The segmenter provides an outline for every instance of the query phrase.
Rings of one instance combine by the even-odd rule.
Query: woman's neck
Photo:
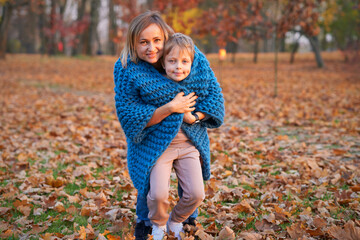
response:
[[[152,64],[153,67],[160,72],[163,72],[164,70],[161,63],[161,60],[160,60],[156,63]]]

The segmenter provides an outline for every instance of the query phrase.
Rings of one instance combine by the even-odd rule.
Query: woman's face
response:
[[[160,28],[155,24],[151,24],[140,33],[139,39],[137,43],[136,44],[136,52],[139,58],[153,65],[155,65],[163,55],[164,39],[164,35]]]

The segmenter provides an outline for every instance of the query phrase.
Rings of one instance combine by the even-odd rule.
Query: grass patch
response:
[[[282,174],[281,173],[281,171],[277,170],[277,171],[270,173],[270,174],[274,176]]]
[[[57,179],[58,176],[61,171],[66,169],[68,165],[69,164],[58,163],[57,166],[57,168],[53,170],[53,175],[54,179]]]
[[[36,160],[32,159],[33,158],[28,158],[27,161],[29,162],[30,166],[31,166],[35,164]]]
[[[78,191],[83,188],[80,187],[82,186],[80,186],[75,183],[70,183],[66,185],[64,189],[66,193],[72,196]]]
[[[68,153],[68,151],[63,149],[59,149],[61,150],[56,150],[54,151],[55,155],[60,155],[62,153]]]

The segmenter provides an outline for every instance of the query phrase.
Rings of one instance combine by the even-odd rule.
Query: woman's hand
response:
[[[186,96],[185,97],[183,92],[179,92],[172,101],[168,103],[171,110],[171,112],[182,113],[190,112],[195,110],[194,106],[196,102],[197,97],[194,92],[189,94]]]
[[[193,124],[196,120],[195,116],[190,112],[185,112],[184,115],[183,120],[184,122],[189,124]]]

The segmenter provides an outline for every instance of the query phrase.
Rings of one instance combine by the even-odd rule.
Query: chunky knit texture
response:
[[[140,61],[136,64],[128,60],[126,68],[123,68],[120,59],[115,64],[114,70],[115,92],[115,103],[118,118],[125,133],[128,145],[127,160],[129,172],[134,185],[138,192],[144,196],[148,193],[150,172],[157,160],[169,145],[178,132],[181,127],[187,136],[199,151],[202,161],[202,172],[204,181],[210,179],[210,153],[209,140],[207,132],[207,128],[217,128],[223,123],[224,115],[224,102],[220,87],[213,73],[205,56],[196,48],[195,57],[192,66],[191,72],[187,78],[180,82],[175,82],[161,75],[153,66],[146,62]],[[200,123],[193,125],[183,123],[183,114],[177,113],[172,114],[157,124],[150,127],[146,128],[148,122],[157,108],[171,101],[179,92],[184,92],[186,95],[194,91],[198,97],[195,107],[197,111],[205,113],[208,118]]]

